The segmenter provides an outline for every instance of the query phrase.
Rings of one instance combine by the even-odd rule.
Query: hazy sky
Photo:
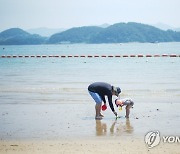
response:
[[[180,0],[0,0],[0,30],[3,30],[14,27],[18,27],[24,29],[43,27],[54,28],[68,28],[80,26],[96,25],[100,25],[105,23],[112,24],[120,22],[138,22],[148,24],[164,23],[174,27],[180,27]]]

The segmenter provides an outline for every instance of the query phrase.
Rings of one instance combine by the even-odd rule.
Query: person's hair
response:
[[[118,105],[116,103],[118,99],[115,99],[115,104],[118,108]]]

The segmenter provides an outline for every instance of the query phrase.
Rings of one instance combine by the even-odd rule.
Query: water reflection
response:
[[[116,121],[113,123],[110,129],[110,133],[113,134],[117,135],[121,135],[125,133],[130,134],[133,132],[133,128],[130,123],[130,120],[128,119],[126,119],[125,123],[123,122],[119,122],[119,123]]]
[[[105,136],[107,132],[107,127],[106,123],[105,123],[100,120],[96,120],[96,136]]]
[[[134,129],[133,130],[133,126],[131,124],[129,119],[124,120],[126,121],[119,121],[115,120],[109,127],[111,128],[108,129],[107,125],[104,121],[100,120],[96,120],[96,136],[107,136],[108,134],[118,136],[128,134],[132,134]]]

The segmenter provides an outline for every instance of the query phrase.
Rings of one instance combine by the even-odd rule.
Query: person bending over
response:
[[[106,105],[106,101],[105,96],[109,97],[108,98],[109,105],[112,111],[115,115],[116,117],[117,115],[117,114],[114,109],[114,107],[112,101],[112,95],[116,95],[118,98],[118,96],[121,92],[121,89],[118,87],[112,86],[111,84],[103,82],[97,82],[90,84],[88,87],[88,89],[89,93],[96,103],[95,108],[95,113],[96,111],[95,118],[96,119],[102,119],[103,115],[101,113],[101,109],[102,103],[103,101],[105,106]]]

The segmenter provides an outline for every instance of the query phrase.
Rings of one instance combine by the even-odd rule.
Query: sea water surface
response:
[[[136,57],[134,58],[0,58],[0,135],[1,139],[41,138],[58,138],[70,136],[118,136],[123,134],[128,135],[144,134],[151,129],[158,129],[167,134],[173,133],[180,134],[178,121],[180,117],[179,111],[180,107],[180,57],[162,57],[140,58]],[[70,44],[58,45],[16,46],[0,46],[0,55],[91,55],[152,54],[176,54],[180,55],[180,43],[126,43],[124,44]],[[89,83],[100,81],[111,83],[112,85],[119,86],[122,90],[121,98],[130,97],[136,102],[129,121],[124,118],[115,121],[113,115],[109,109],[105,113],[105,118],[101,121],[94,121],[94,103],[87,90]],[[119,113],[123,117],[124,111]],[[161,122],[159,126],[156,123]]]

